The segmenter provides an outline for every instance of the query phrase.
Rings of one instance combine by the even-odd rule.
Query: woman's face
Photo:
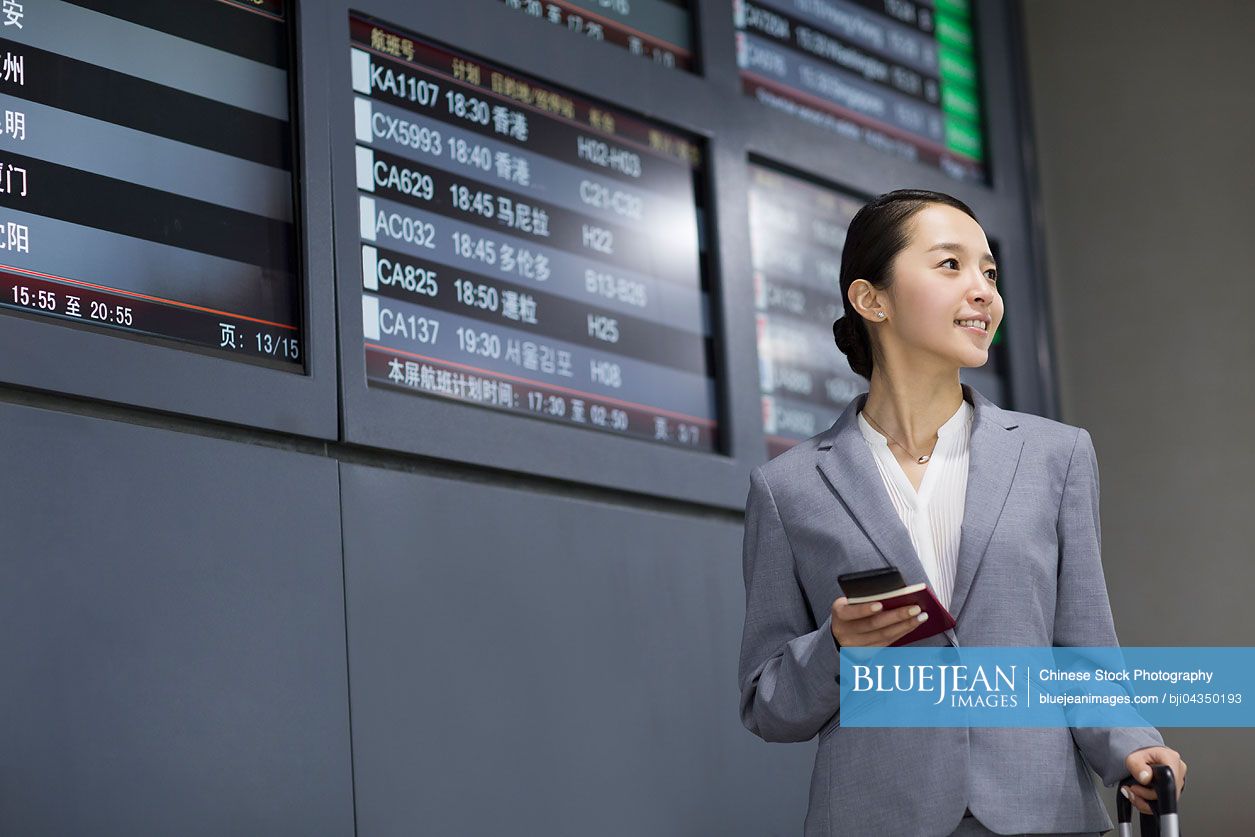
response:
[[[997,272],[984,231],[976,221],[963,212],[947,205],[931,204],[912,217],[913,232],[910,244],[898,254],[893,265],[894,279],[885,303],[889,317],[878,331],[885,339],[883,346],[890,357],[900,355],[903,361],[917,363],[919,353],[931,354],[944,366],[978,367],[986,363],[992,338],[1003,317],[1003,301],[997,289]],[[987,331],[958,325],[955,320],[987,317]]]

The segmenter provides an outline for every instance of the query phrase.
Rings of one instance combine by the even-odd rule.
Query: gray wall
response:
[[[358,826],[360,835],[412,835],[418,822],[428,834],[693,835],[799,833],[805,806],[805,778],[810,748],[771,748],[742,730],[737,712],[735,651],[743,612],[743,591],[736,560],[742,532],[736,520],[533,487],[508,488],[344,463],[341,467]]]
[[[737,714],[736,665],[743,604],[738,513],[418,459],[0,386],[0,510],[0,833],[43,837],[255,834],[341,837],[426,834],[785,835],[801,831],[813,745],[768,745],[744,731]]]
[[[1164,0],[1029,0],[1023,5],[1026,42],[1064,420],[1090,429],[1101,465],[1104,560],[1120,639],[1126,645],[1255,645],[1255,617],[1246,595],[1255,585],[1255,481],[1255,385],[1255,257],[1251,247],[1255,210],[1255,87],[1255,5],[1241,0],[1183,3]],[[1182,806],[1183,830],[1193,834],[1249,833],[1255,814],[1246,802],[1252,730],[1164,729],[1166,743],[1181,752],[1191,771]]]
[[[326,458],[0,402],[4,457],[0,483],[0,834],[45,837],[84,835],[352,834],[353,816],[337,465]]]

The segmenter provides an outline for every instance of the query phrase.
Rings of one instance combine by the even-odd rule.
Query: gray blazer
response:
[[[746,609],[739,665],[740,711],[744,726],[767,742],[803,742],[819,736],[805,823],[805,835],[950,836],[968,807],[988,828],[1002,833],[1108,831],[1113,825],[1092,783],[1091,767],[1110,788],[1127,774],[1123,759],[1134,750],[1164,742],[1155,728],[846,728],[839,724],[839,651],[831,631],[831,603],[841,595],[838,574],[897,565],[907,584],[929,581],[857,426],[857,413],[868,396],[864,392],[849,403],[832,427],[753,470],[746,510],[743,557]],[[917,645],[1028,646],[1115,646],[1117,642],[1100,555],[1099,485],[1096,455],[1088,431],[1031,414],[1003,410],[964,383],[964,397],[974,406],[967,489],[951,611],[958,625]]]

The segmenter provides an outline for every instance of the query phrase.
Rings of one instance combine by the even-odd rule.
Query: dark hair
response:
[[[874,363],[873,349],[865,320],[853,307],[848,297],[848,290],[854,279],[865,279],[878,289],[888,288],[892,281],[890,268],[894,258],[909,244],[910,234],[908,221],[918,212],[930,204],[945,204],[960,210],[976,220],[974,212],[962,201],[945,193],[916,189],[900,189],[882,194],[862,207],[855,215],[849,225],[842,254],[839,283],[845,313],[832,324],[836,345],[847,357],[853,371],[870,380]]]

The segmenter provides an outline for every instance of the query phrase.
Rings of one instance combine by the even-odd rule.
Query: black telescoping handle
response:
[[[1170,766],[1157,764],[1151,766],[1152,772],[1151,786],[1157,794],[1157,799],[1146,800],[1155,815],[1139,814],[1140,825],[1139,832],[1142,837],[1180,837],[1175,776]],[[1119,837],[1133,837],[1131,824],[1133,805],[1120,790],[1127,785],[1140,784],[1131,775],[1121,780],[1117,788],[1117,815],[1119,826]]]

